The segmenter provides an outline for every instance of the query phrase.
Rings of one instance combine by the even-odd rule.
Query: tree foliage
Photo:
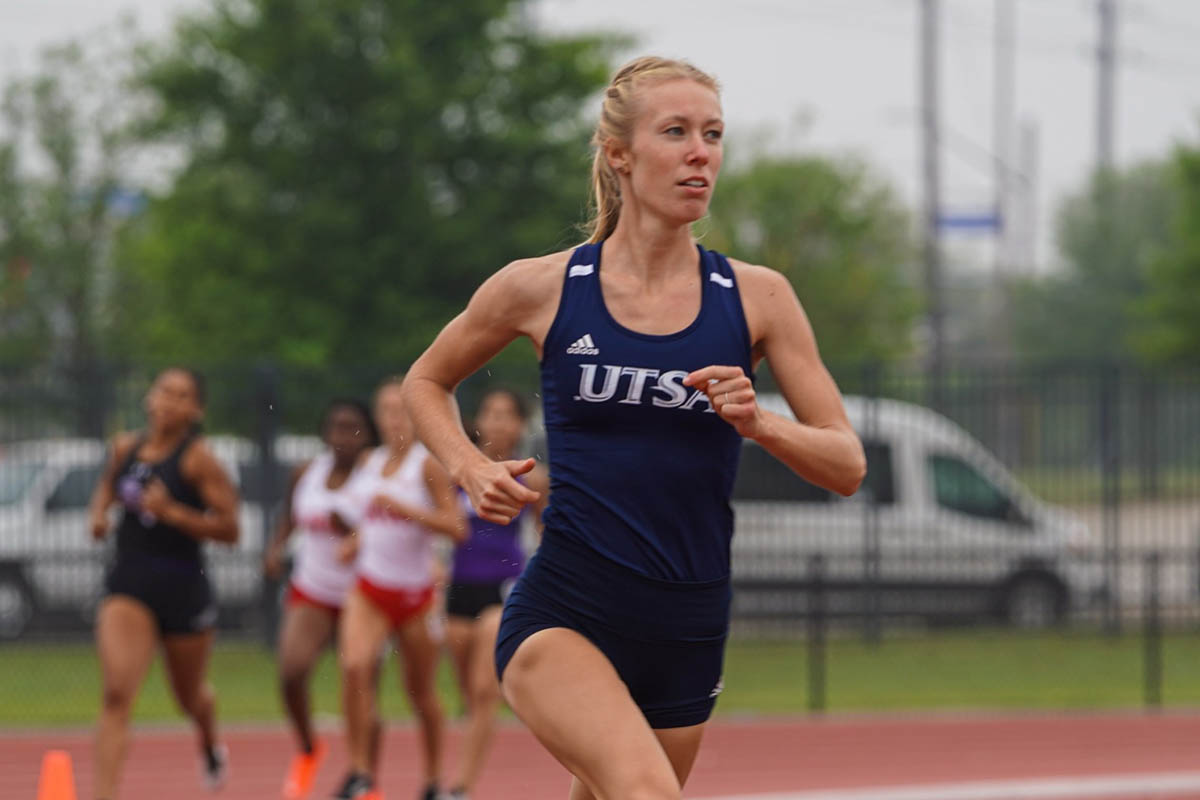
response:
[[[1139,323],[1132,341],[1139,353],[1152,362],[1197,363],[1200,359],[1200,147],[1179,147],[1171,161],[1173,184],[1177,192],[1177,202],[1170,220],[1168,243],[1148,264],[1146,295],[1136,304],[1135,313]]]
[[[524,26],[515,0],[458,0],[448,4],[414,0],[219,0],[212,11],[180,23],[171,42],[145,52],[140,82],[156,106],[143,129],[147,141],[174,143],[186,156],[171,189],[151,199],[147,212],[122,240],[123,289],[140,307],[122,331],[123,347],[140,356],[201,361],[263,356],[298,365],[380,361],[402,364],[417,355],[484,277],[512,258],[546,252],[576,239],[572,227],[581,215],[587,177],[581,104],[606,81],[610,40],[597,37],[549,38]]]
[[[1063,202],[1057,217],[1058,245],[1065,262],[1062,272],[1016,288],[1012,305],[1016,346],[1023,355],[1042,358],[1125,359],[1136,357],[1135,338],[1141,324],[1136,308],[1146,295],[1151,264],[1170,243],[1170,223],[1177,201],[1169,163],[1156,159],[1116,172],[1096,174],[1082,191]]]
[[[920,306],[909,273],[914,259],[907,214],[891,188],[860,163],[807,157],[762,157],[720,178],[712,206],[711,231],[705,243],[743,260],[776,268],[790,279],[813,325],[826,360],[883,359],[907,354],[911,348],[913,326]]]
[[[117,218],[113,204],[123,167],[124,126],[111,54],[71,44],[46,50],[34,75],[16,78],[4,88],[0,129],[0,362],[15,363],[53,362],[72,369],[84,369],[103,354],[103,334],[113,312],[106,293],[111,280],[109,256]]]

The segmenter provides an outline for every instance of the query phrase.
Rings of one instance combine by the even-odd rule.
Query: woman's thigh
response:
[[[679,797],[680,784],[670,758],[607,657],[582,634],[566,628],[545,628],[529,636],[519,645],[505,669],[502,681],[503,693],[510,706],[548,750],[600,800],[631,796],[673,798]]]

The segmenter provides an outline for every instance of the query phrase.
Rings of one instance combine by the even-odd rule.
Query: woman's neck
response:
[[[387,443],[388,454],[390,459],[399,459],[406,455],[411,447],[414,439],[411,435],[400,440]]]
[[[681,269],[693,270],[696,260],[695,244],[689,225],[667,225],[660,219],[628,208],[623,210],[613,234],[604,242],[603,263],[605,270],[613,269],[633,275],[650,284],[674,275]]]
[[[192,427],[187,427],[176,429],[161,429],[149,428],[145,443],[153,450],[171,450],[186,438]]]

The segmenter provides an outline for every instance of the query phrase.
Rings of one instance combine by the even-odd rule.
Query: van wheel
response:
[[[1019,578],[1009,585],[1005,597],[1004,606],[1007,619],[1010,624],[1021,629],[1032,630],[1048,628],[1060,622],[1064,615],[1063,591],[1060,585],[1052,578],[1040,576],[1027,576]]]
[[[33,617],[35,609],[35,600],[31,589],[22,575],[10,573],[0,573],[0,640],[10,640],[18,638],[26,632]]]

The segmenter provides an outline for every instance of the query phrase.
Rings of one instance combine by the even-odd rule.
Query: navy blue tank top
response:
[[[546,536],[563,536],[641,574],[671,581],[710,581],[729,576],[733,513],[729,503],[740,454],[741,436],[715,413],[703,392],[681,385],[688,372],[710,365],[734,365],[751,375],[751,343],[736,280],[727,259],[720,254],[697,246],[702,298],[699,314],[685,329],[662,336],[631,331],[614,320],[605,306],[600,284],[601,244],[586,244],[576,249],[568,263],[558,312],[544,342],[541,375],[551,481],[550,503],[544,514]]]

